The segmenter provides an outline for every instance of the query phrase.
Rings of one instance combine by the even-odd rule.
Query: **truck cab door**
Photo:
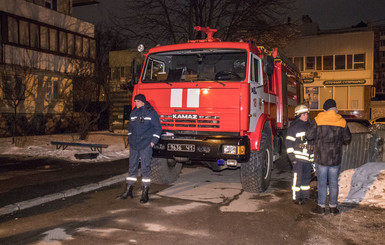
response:
[[[251,53],[250,62],[250,70],[249,68],[250,74],[249,78],[250,90],[250,112],[251,116],[249,119],[249,132],[254,132],[256,128],[257,122],[264,110],[264,97],[265,93],[264,93],[261,60],[257,55]]]

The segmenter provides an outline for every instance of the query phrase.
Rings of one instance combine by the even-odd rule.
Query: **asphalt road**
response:
[[[140,189],[138,184],[134,192],[134,199],[124,200],[115,199],[124,189],[124,182],[115,184],[100,189],[36,206],[0,218],[0,244],[158,244],[162,245],[177,244],[335,244],[382,244],[385,238],[384,229],[385,211],[378,209],[355,207],[341,207],[342,213],[337,216],[320,216],[309,213],[314,203],[310,202],[302,206],[294,205],[291,201],[290,181],[291,177],[290,172],[274,170],[270,187],[265,193],[253,194],[242,191],[239,181],[239,170],[229,170],[214,172],[206,168],[186,167],[177,182],[171,186],[159,185],[152,185],[150,192],[150,202],[144,205],[139,203]],[[126,161],[111,163],[84,164],[52,161],[48,159],[50,169],[45,161],[34,161],[34,167],[28,163],[22,171],[20,167],[10,170],[11,166],[23,166],[21,162],[2,164],[2,174],[1,185],[1,200],[6,194],[3,183],[10,182],[9,187],[13,186],[12,192],[22,194],[23,188],[47,194],[54,189],[51,185],[65,189],[81,183],[87,184],[91,181],[98,181],[126,171]],[[19,196],[14,198],[20,200],[25,199]],[[27,182],[33,185],[23,187]]]
[[[64,160],[46,158],[36,159],[26,157],[18,158],[4,156],[0,158],[0,208],[12,204],[48,195],[65,191],[70,189],[105,180],[112,177],[126,173],[128,169],[128,158],[121,160],[109,162],[63,161]]]

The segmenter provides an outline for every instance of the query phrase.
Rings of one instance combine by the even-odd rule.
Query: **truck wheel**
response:
[[[157,184],[170,184],[176,181],[178,178],[182,168],[182,163],[174,161],[168,161],[167,159],[161,158],[152,158],[151,165],[151,182]]]
[[[272,147],[270,137],[264,127],[263,133],[262,133],[260,149],[259,151],[252,151],[250,154],[250,158],[248,162],[242,163],[241,168],[241,181],[242,187],[245,191],[253,193],[257,193],[264,192],[268,188],[271,176],[272,162]]]

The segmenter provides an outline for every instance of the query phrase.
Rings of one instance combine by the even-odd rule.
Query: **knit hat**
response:
[[[146,101],[146,97],[142,94],[137,94],[134,98],[134,100],[139,100],[143,102],[144,104]]]
[[[335,100],[331,99],[327,99],[329,100],[326,100],[323,106],[323,109],[326,111],[330,109],[331,108],[336,107],[336,103]]]

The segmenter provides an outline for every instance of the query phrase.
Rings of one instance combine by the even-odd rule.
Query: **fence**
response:
[[[353,133],[351,143],[343,146],[343,150],[341,170],[342,171],[359,167],[364,164],[368,162],[375,162],[382,161],[383,157],[383,140],[385,136],[385,131],[379,131],[375,133]]]

